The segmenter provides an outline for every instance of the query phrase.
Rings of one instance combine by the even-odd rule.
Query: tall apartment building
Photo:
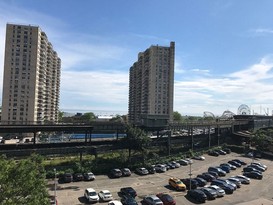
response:
[[[49,42],[45,33],[38,26],[24,25],[7,24],[6,29],[6,42],[5,47],[4,70],[3,90],[2,101],[2,115],[1,120],[3,124],[8,123],[42,123],[47,121],[54,122],[58,121],[59,100],[60,86],[60,78],[61,60],[53,49],[53,45]]]
[[[175,49],[175,43],[171,41],[170,47],[160,46],[152,46],[145,51],[138,54],[138,61],[134,63],[130,69],[129,86],[129,94],[128,119],[130,124],[152,127],[168,125],[166,124],[172,120],[173,116],[174,69]]]

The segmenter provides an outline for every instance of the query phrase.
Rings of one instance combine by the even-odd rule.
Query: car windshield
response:
[[[180,181],[176,181],[176,184],[182,184],[182,182]]]
[[[108,192],[104,193],[105,196],[109,196],[112,195]]]
[[[96,196],[98,194],[95,192],[89,192],[89,196]]]
[[[162,201],[159,199],[154,199],[154,202],[158,203]]]
[[[163,195],[162,198],[168,202],[169,202],[173,201],[172,197],[168,195]]]

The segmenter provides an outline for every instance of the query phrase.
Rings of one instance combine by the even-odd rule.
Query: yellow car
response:
[[[178,191],[182,190],[182,191],[186,190],[186,185],[180,180],[176,178],[170,178],[169,181],[169,185],[174,188]]]

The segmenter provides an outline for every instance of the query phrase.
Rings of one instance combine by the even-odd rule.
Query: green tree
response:
[[[89,113],[85,113],[80,117],[81,121],[86,122],[84,123],[89,123],[95,120],[96,118],[95,114],[92,112],[87,112]]]
[[[182,118],[183,119],[181,114],[179,112],[175,111],[173,113],[173,121],[176,122],[182,122]]]
[[[34,155],[29,158],[21,160],[16,162],[16,161],[12,159],[8,159],[3,156],[0,156],[0,203],[2,205],[13,205],[18,204],[23,205],[27,204],[28,205],[48,205],[49,203],[48,194],[46,186],[45,175],[44,167],[42,163],[42,159],[36,155]]]
[[[142,155],[143,161],[144,163],[147,153],[148,155],[148,146],[151,140],[148,136],[148,134],[143,130],[137,127],[135,127],[128,125],[127,127],[126,134],[127,134],[124,140],[128,149],[129,156],[128,157],[130,162],[131,158],[132,150],[139,151],[140,151]]]
[[[255,132],[253,137],[251,139],[252,145],[253,143],[257,150],[263,151],[267,151],[273,144],[273,131],[271,129],[267,130],[260,129]]]

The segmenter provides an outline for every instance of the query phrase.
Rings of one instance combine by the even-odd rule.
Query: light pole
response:
[[[56,170],[54,167],[54,205],[58,205],[56,203]]]
[[[189,172],[190,180],[190,185],[189,189],[191,190],[191,177],[192,175],[191,170],[192,172],[191,168],[192,162],[189,163],[190,167],[190,174]]]

